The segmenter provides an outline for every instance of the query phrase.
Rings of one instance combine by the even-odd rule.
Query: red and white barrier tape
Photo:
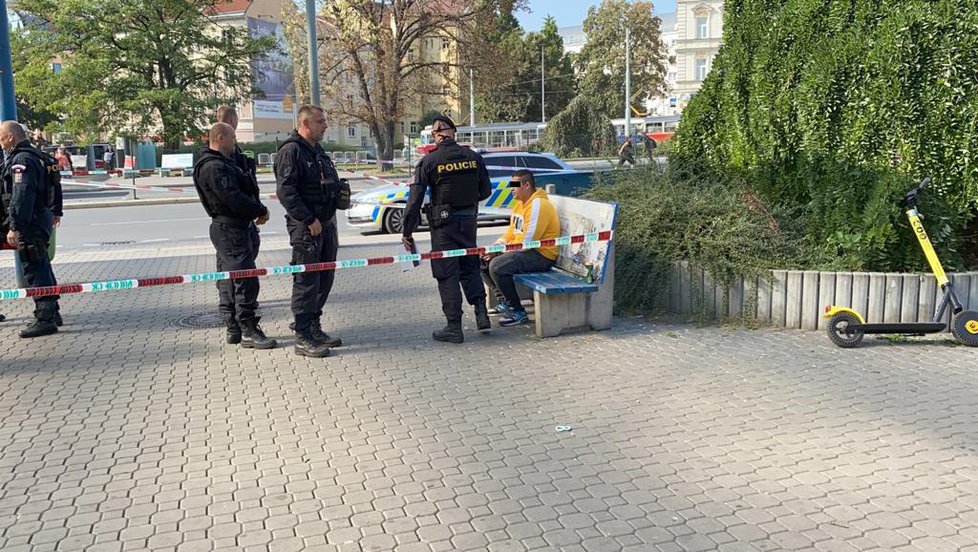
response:
[[[524,250],[592,242],[610,241],[614,231],[599,232],[505,245],[494,245],[472,248],[349,260],[301,265],[292,265],[220,272],[202,273],[174,276],[90,282],[41,287],[0,290],[0,300],[8,300],[49,296],[124,290],[147,287],[207,282],[309,272],[314,272],[428,260]]]

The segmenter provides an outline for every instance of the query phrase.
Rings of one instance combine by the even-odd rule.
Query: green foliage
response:
[[[620,210],[615,234],[616,252],[615,297],[619,309],[626,312],[656,312],[666,304],[673,262],[687,261],[692,266],[703,267],[717,282],[729,282],[738,275],[751,276],[761,275],[768,269],[794,267],[804,262],[800,248],[801,232],[779,213],[767,214],[751,207],[748,194],[733,181],[716,177],[708,178],[673,168],[666,174],[652,167],[618,171],[585,194],[590,199],[618,202]]]
[[[635,104],[647,97],[655,97],[664,92],[664,46],[661,40],[660,27],[661,20],[653,15],[653,3],[647,1],[603,0],[599,7],[590,7],[583,26],[588,40],[574,63],[581,73],[580,92],[593,99],[606,116],[621,117],[625,83],[625,27],[631,30],[631,101]]]
[[[932,176],[935,184],[921,205],[929,232],[948,269],[964,268],[958,250],[963,228],[978,205],[978,87],[974,60],[978,58],[978,15],[973,3],[948,0],[786,0],[781,2],[744,0],[726,3],[724,44],[703,87],[686,108],[671,160],[703,162],[705,169],[737,176],[765,201],[789,212],[804,225],[812,267],[859,270],[913,270],[927,267],[897,202],[919,177]]]
[[[616,145],[614,128],[609,118],[603,114],[595,103],[586,96],[577,96],[568,106],[549,121],[544,135],[540,142],[541,149],[552,152],[562,157],[609,156],[614,154]]]
[[[29,25],[16,33],[14,58],[20,63],[15,73],[17,88],[25,98],[25,102],[51,112],[65,114],[64,129],[77,136],[147,133],[161,123],[164,142],[173,147],[185,136],[197,136],[215,106],[248,96],[253,92],[251,62],[262,59],[274,45],[273,37],[251,38],[246,27],[224,26],[217,32],[208,15],[221,0],[102,0],[96,3],[89,0],[19,0],[17,10],[48,22],[50,26]],[[62,71],[56,74],[50,70],[51,59],[61,57]]]
[[[563,41],[558,32],[555,20],[548,16],[540,32],[524,33],[516,21],[495,30],[494,63],[499,64],[498,69],[490,72],[476,71],[476,79],[481,73],[492,77],[479,79],[476,107],[480,120],[493,122],[541,121],[541,49],[545,65],[543,75],[546,80],[546,113],[550,116],[562,110],[576,94],[576,84],[570,58],[564,51]]]

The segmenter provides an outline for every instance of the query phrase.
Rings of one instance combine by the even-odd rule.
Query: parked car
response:
[[[517,152],[491,152],[483,154],[493,187],[492,195],[480,205],[480,220],[508,219],[514,194],[505,185],[516,170],[527,169],[538,176],[577,173],[575,169],[553,154],[547,153]],[[380,230],[387,233],[401,233],[403,229],[403,211],[410,191],[409,186],[400,184],[387,184],[353,194],[351,208],[346,211],[347,221],[352,226],[368,230]]]

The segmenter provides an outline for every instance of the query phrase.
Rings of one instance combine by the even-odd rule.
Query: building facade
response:
[[[279,52],[273,52],[268,60],[252,64],[256,87],[262,90],[263,95],[244,99],[236,106],[239,114],[239,124],[236,135],[239,142],[255,142],[284,140],[294,127],[295,93],[292,68],[281,20],[282,2],[292,0],[231,0],[214,6],[215,13],[211,18],[217,26],[236,26],[246,28],[251,37],[275,36],[279,44]]]
[[[676,74],[675,86],[668,96],[675,98],[679,113],[687,105],[690,99],[700,88],[707,75],[712,67],[712,63],[722,43],[724,2],[720,0],[677,0],[676,25]]]

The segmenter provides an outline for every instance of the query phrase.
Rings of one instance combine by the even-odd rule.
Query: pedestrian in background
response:
[[[320,144],[327,127],[324,111],[319,106],[303,105],[298,112],[298,127],[278,149],[274,165],[277,195],[286,212],[286,224],[293,252],[291,264],[298,265],[335,261],[339,245],[336,223],[336,210],[350,207],[350,188],[339,176],[333,163]],[[292,326],[296,336],[295,350],[298,355],[320,358],[328,356],[330,348],[342,346],[342,339],[327,335],[322,328],[321,317],[334,282],[335,270],[294,274],[291,308],[294,318]]]
[[[430,228],[432,249],[437,251],[472,248],[477,247],[477,226],[478,204],[491,195],[491,183],[482,156],[456,142],[456,125],[448,116],[440,115],[434,118],[431,130],[437,148],[423,157],[418,166],[405,211],[402,243],[409,252],[417,249],[412,235],[420,223],[422,207],[426,192],[430,190],[431,202],[426,213]],[[462,326],[462,294],[474,308],[477,329],[482,332],[490,330],[491,326],[486,305],[486,294],[480,274],[480,257],[473,255],[431,260],[432,275],[437,281],[443,312],[448,323],[443,329],[434,331],[432,337],[437,341],[459,343],[464,341]]]
[[[619,160],[617,165],[620,169],[627,161],[631,167],[635,165],[632,142],[630,137],[626,137],[624,142],[618,151]]]

